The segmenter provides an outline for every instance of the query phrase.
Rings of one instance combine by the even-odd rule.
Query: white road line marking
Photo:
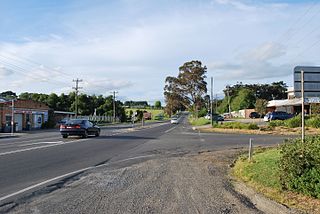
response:
[[[45,148],[57,146],[62,145],[78,142],[84,141],[85,140],[89,140],[87,139],[81,139],[83,140],[78,140],[67,142],[60,143],[58,144],[54,144],[41,146],[29,148],[17,150],[11,151],[0,153],[0,157],[1,156],[12,154],[19,153],[27,151],[35,150]]]
[[[176,126],[174,127],[173,127],[165,131],[165,133],[167,133],[175,129],[176,128],[178,127]]]
[[[155,156],[153,155],[147,155],[143,156],[139,156],[131,158],[121,160],[109,163],[107,163],[97,166],[93,166],[85,168],[68,173],[52,178],[39,183],[28,187],[18,191],[2,197],[0,198],[0,202],[9,198],[20,194],[33,189],[57,180],[79,173],[87,171],[91,169],[98,168],[109,165],[115,163],[119,163],[131,160],[148,157]]]
[[[61,141],[54,141],[56,142],[52,141],[54,142],[38,142],[26,144],[16,145],[20,147],[33,145],[44,144],[60,144],[65,142]]]
[[[125,159],[109,163],[106,163],[105,165],[115,163],[119,163],[124,162],[129,160],[133,160],[141,158],[151,157],[152,156],[156,156],[154,155],[146,155],[142,156],[139,156]],[[98,167],[102,166],[104,165],[98,165],[100,166]]]
[[[95,167],[89,167],[75,171],[59,176],[56,177],[48,180],[46,180],[42,182],[28,187],[11,194],[5,196],[0,198],[0,201],[2,201],[9,198],[13,196],[15,196],[22,193],[35,188],[51,182],[68,176],[78,173],[94,168]]]

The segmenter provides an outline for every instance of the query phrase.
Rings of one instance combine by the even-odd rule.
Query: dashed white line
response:
[[[178,127],[176,126],[174,127],[173,127],[165,131],[165,133],[167,133],[175,129],[176,128]]]

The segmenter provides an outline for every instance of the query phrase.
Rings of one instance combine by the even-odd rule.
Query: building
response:
[[[14,113],[15,131],[35,129],[41,128],[43,124],[48,121],[48,115],[49,107],[43,103],[30,100],[16,100],[12,101],[4,99],[0,99],[0,131],[5,132],[10,132],[11,129],[12,113]]]

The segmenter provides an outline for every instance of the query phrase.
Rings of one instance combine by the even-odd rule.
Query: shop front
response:
[[[42,103],[29,100],[15,100],[12,107],[12,101],[5,102],[1,104],[0,110],[1,132],[10,132],[12,128],[12,115],[14,122],[14,128],[13,126],[14,131],[37,129],[41,128],[43,124],[48,120],[48,113],[49,107]]]

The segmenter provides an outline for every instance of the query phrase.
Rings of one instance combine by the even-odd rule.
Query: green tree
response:
[[[261,115],[265,114],[266,113],[266,109],[267,107],[268,101],[264,99],[257,99],[255,105],[255,110]]]
[[[157,109],[161,109],[161,102],[159,101],[155,101],[154,107]]]
[[[202,63],[199,61],[191,61],[185,63],[179,68],[179,72],[178,77],[170,77],[170,76],[166,78],[166,85],[164,89],[165,91],[164,93],[166,101],[169,106],[170,111],[171,111],[180,105],[182,105],[192,110],[197,114],[198,110],[202,107],[203,97],[207,91],[207,84],[205,80],[206,76],[205,75],[207,70],[206,66],[202,66]]]
[[[237,96],[233,99],[231,103],[231,107],[233,111],[237,111],[243,109],[254,108],[255,102],[255,97],[252,91],[248,89],[242,89],[238,92]]]
[[[53,93],[51,93],[48,98],[47,101],[48,106],[53,109],[55,110],[57,109],[57,105],[59,101],[59,96],[58,98],[57,94]]]
[[[15,93],[11,91],[6,91],[1,93],[0,92],[0,97],[7,98],[8,99],[12,99],[17,98],[17,97],[16,93]]]

